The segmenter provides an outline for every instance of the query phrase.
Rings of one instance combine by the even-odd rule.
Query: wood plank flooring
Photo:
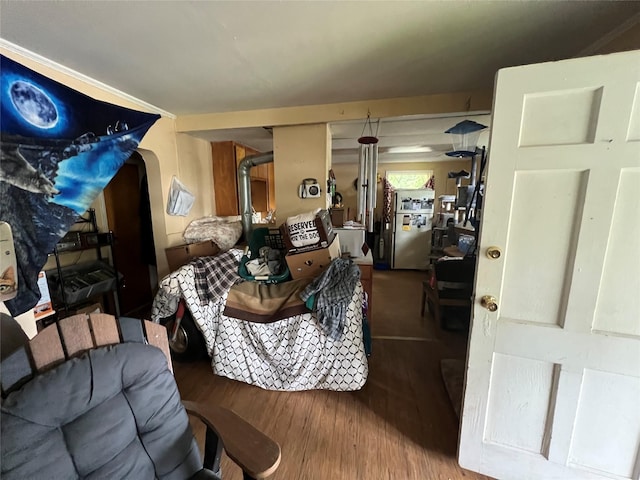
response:
[[[311,391],[303,392],[274,392],[213,375],[209,362],[174,363],[175,375],[183,399],[205,402],[214,402],[232,409],[277,441],[282,446],[282,460],[279,468],[271,478],[275,480],[377,479],[426,480],[486,479],[486,477],[461,469],[456,462],[458,420],[448,399],[440,374],[440,359],[445,358],[465,358],[466,334],[445,332],[434,326],[431,317],[420,318],[421,281],[425,277],[423,272],[374,271],[373,353],[369,362],[370,371],[367,383],[361,391],[351,392]],[[225,457],[222,464],[224,480],[240,480],[242,475],[238,467]],[[193,420],[195,434],[202,443],[204,429]]]

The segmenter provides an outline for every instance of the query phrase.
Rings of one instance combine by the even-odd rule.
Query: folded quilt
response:
[[[223,314],[227,316],[258,323],[271,323],[292,316],[310,312],[300,297],[300,293],[305,289],[312,279],[304,278],[277,284],[263,284],[255,282],[243,282],[230,288]]]

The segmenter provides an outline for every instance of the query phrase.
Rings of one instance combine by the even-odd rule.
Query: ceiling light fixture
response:
[[[432,152],[434,151],[432,147],[423,145],[416,145],[412,146],[396,146],[388,147],[384,149],[384,153],[404,154],[413,153],[421,153]]]

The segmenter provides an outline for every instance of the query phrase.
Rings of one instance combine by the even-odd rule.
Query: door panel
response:
[[[621,173],[618,196],[615,206],[608,248],[605,258],[601,289],[593,326],[595,331],[640,337],[640,319],[618,314],[622,311],[640,311],[640,295],[628,295],[627,290],[640,292],[640,278],[636,275],[620,274],[627,271],[629,267],[629,254],[637,256],[640,251],[640,224],[638,217],[640,210],[640,170],[624,169]]]
[[[550,406],[549,402],[554,382],[554,363],[528,359],[518,356],[497,353],[494,358],[489,401],[490,407],[484,438],[486,442],[505,446],[537,454],[545,454],[545,434]],[[512,389],[512,382],[515,377],[523,387],[519,389]]]
[[[634,470],[638,448],[638,433],[640,429],[640,378],[587,369],[584,375],[572,444],[569,456],[569,464],[576,467],[609,473],[624,478],[629,478]],[[614,392],[627,392],[623,396],[612,394]],[[595,430],[599,435],[592,435]]]
[[[501,315],[511,319],[555,325],[561,325],[566,305],[566,298],[563,286],[571,273],[571,264],[575,251],[578,225],[576,219],[584,197],[584,188],[589,176],[580,171],[562,170],[538,172],[527,171],[516,172],[514,180],[514,194],[510,220],[511,227],[507,242],[508,255],[505,259],[505,267],[502,309]],[[517,295],[522,291],[537,292],[536,297]],[[532,199],[536,200],[532,210]]]
[[[104,190],[105,202],[109,227],[113,231],[115,238],[114,248],[118,269],[124,275],[124,287],[120,291],[121,296],[120,301],[122,315],[135,314],[138,309],[148,309],[153,299],[149,270],[149,264],[144,261],[143,249],[153,248],[153,245],[143,245],[143,240],[140,210],[141,192],[138,165],[130,163],[125,163]]]
[[[640,225],[640,147],[639,120],[640,51],[504,69],[498,72],[480,241],[458,460],[463,467],[499,478],[529,479],[640,478]],[[493,312],[483,308],[478,300],[485,295],[497,297],[498,310]],[[502,247],[504,254],[496,260],[484,255],[491,245]]]

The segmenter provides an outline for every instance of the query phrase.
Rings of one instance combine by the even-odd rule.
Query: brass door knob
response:
[[[486,252],[487,257],[491,259],[498,259],[501,255],[501,250],[499,247],[495,246],[491,246],[490,248],[489,246]]]
[[[486,296],[481,297],[481,306],[492,312],[495,312],[498,308],[496,297],[488,295],[484,295]]]

